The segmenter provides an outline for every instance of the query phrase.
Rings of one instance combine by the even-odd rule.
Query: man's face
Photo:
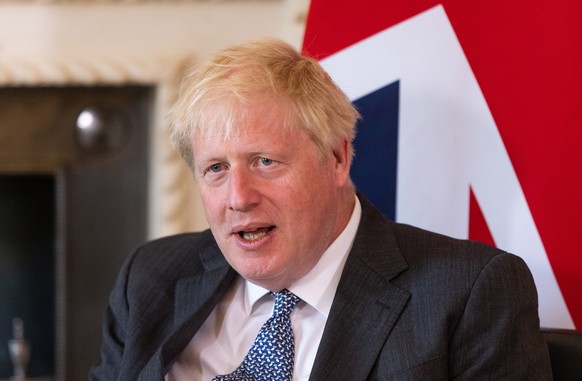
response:
[[[251,109],[246,118],[237,125],[237,133],[226,141],[223,136],[201,137],[197,135],[193,136],[194,170],[205,208],[206,216],[217,243],[231,266],[245,278],[268,289],[276,291],[287,287],[304,275],[315,265],[325,250],[341,232],[347,222],[346,209],[351,213],[351,205],[346,206],[345,192],[340,192],[349,180],[348,142],[334,154],[330,152],[323,161],[320,153],[308,135],[302,131],[284,131],[284,106],[274,104],[267,113]]]

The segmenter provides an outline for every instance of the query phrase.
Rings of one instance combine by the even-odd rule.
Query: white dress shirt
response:
[[[261,327],[272,314],[274,299],[265,289],[239,277],[212,312],[184,350],[165,377],[165,381],[210,381],[215,375],[231,373],[239,366],[252,344]],[[343,268],[357,231],[361,216],[361,206],[357,197],[354,210],[346,227],[333,243],[329,246],[313,269],[288,289],[302,299],[292,313],[291,318],[295,339],[295,360],[293,381],[306,381],[310,374]]]

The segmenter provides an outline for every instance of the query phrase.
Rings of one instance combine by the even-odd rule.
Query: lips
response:
[[[262,238],[267,235],[270,231],[274,229],[275,226],[267,226],[269,227],[264,227],[238,231],[237,234],[243,239],[250,242],[258,240]]]

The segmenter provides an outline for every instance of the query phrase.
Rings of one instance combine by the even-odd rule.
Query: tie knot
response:
[[[274,311],[273,316],[289,316],[293,310],[296,305],[301,299],[297,296],[285,288],[284,290],[277,292],[271,292],[271,294],[275,296],[275,300]]]

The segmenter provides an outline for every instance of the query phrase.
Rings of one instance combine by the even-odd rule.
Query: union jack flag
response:
[[[303,45],[304,52],[317,58],[358,107],[363,117],[358,127],[352,176],[358,188],[392,219],[456,237],[480,240],[521,256],[532,270],[539,294],[541,326],[563,328],[582,328],[582,251],[578,237],[582,234],[582,78],[582,4],[579,0],[533,1],[393,0],[312,0]]]

